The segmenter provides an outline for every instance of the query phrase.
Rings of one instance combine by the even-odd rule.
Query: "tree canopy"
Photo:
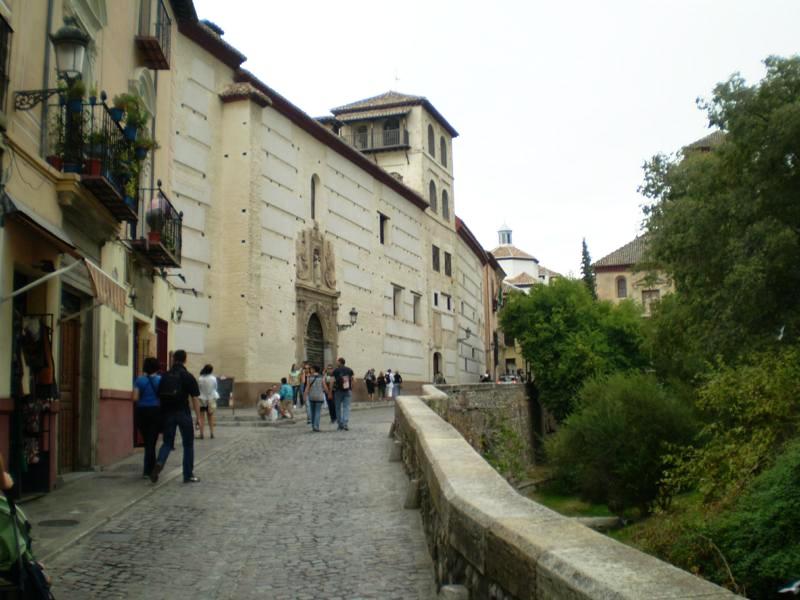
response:
[[[748,86],[739,74],[716,86],[711,100],[698,102],[708,115],[710,125],[725,133],[721,143],[709,152],[688,148],[675,157],[656,156],[645,165],[645,180],[641,190],[651,203],[645,207],[652,259],[672,274],[681,301],[684,331],[699,340],[708,358],[718,354],[730,358],[779,336],[796,339],[800,336],[800,155],[800,56],[788,59],[773,57],[766,59],[767,74],[759,84]]]
[[[617,305],[595,301],[581,280],[556,279],[549,285],[535,285],[528,294],[511,295],[501,314],[501,324],[504,331],[518,339],[524,356],[532,366],[543,404],[560,420],[571,412],[575,395],[587,378],[593,375],[643,367],[648,363],[642,350],[643,338],[641,309],[630,300]]]

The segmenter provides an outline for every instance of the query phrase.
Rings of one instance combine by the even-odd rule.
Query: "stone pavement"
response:
[[[216,440],[197,441],[201,457],[196,471],[202,482],[186,485],[179,478],[180,448],[170,459],[172,479],[155,487],[140,478],[140,471],[125,472],[124,479],[100,479],[101,475],[78,481],[48,496],[48,501],[82,485],[87,496],[106,487],[139,488],[139,496],[117,505],[116,514],[101,516],[82,538],[48,560],[48,570],[54,580],[54,594],[59,600],[73,598],[208,598],[241,599],[434,598],[432,562],[428,554],[419,513],[402,508],[408,481],[400,464],[387,462],[392,441],[386,436],[393,417],[392,408],[377,408],[352,414],[350,432],[335,432],[323,421],[323,433],[309,433],[304,423],[270,428],[222,427]],[[45,528],[37,525],[43,513],[35,506],[38,500],[25,507],[38,538]],[[62,514],[68,515],[81,501],[73,490],[69,502],[61,502]]]

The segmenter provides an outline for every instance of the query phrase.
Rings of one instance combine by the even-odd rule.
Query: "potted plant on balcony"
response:
[[[105,138],[102,132],[96,131],[90,134],[87,139],[87,156],[85,162],[85,173],[89,175],[98,176],[102,174],[102,165],[104,156]]]
[[[147,129],[142,129],[138,135],[135,144],[135,156],[137,160],[143,161],[147,156],[147,154],[150,150],[157,149],[159,146],[157,142],[151,138]]]
[[[86,88],[84,83],[79,78],[69,86],[66,91],[66,102],[67,110],[72,113],[78,113],[82,111],[83,101],[86,95]]]
[[[126,98],[129,94],[120,94],[113,97],[112,107],[108,109],[110,118],[115,122],[118,123],[122,120],[125,114]]]
[[[159,191],[152,198],[146,214],[146,219],[148,226],[148,240],[150,244],[157,244],[161,242],[165,221],[165,213],[160,201],[161,195]]]
[[[131,177],[124,186],[124,200],[128,207],[135,212],[137,212],[137,203],[136,199],[138,191],[138,172],[135,177]]]
[[[46,162],[59,171],[62,171],[64,162],[63,157],[64,153],[63,138],[64,119],[63,110],[52,111],[48,138],[51,144],[50,151],[46,156]]]
[[[90,88],[89,92],[89,96],[88,100],[90,105],[95,106],[97,102],[97,83],[95,82]]]
[[[149,118],[149,114],[144,106],[144,103],[138,95],[130,93],[126,93],[115,96],[114,101],[115,108],[121,108],[125,114],[125,123],[124,132],[126,139],[132,142],[136,140],[138,131],[145,126]]]

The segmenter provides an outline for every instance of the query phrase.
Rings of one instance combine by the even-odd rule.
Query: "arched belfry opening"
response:
[[[313,313],[310,317],[306,329],[305,340],[305,360],[314,365],[324,368],[325,364],[325,341],[323,327],[321,322],[317,314]]]

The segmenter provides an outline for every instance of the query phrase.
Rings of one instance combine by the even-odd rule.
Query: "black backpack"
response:
[[[173,368],[162,375],[158,389],[158,395],[162,411],[174,411],[183,408],[181,401],[183,394],[182,378],[179,370]]]

